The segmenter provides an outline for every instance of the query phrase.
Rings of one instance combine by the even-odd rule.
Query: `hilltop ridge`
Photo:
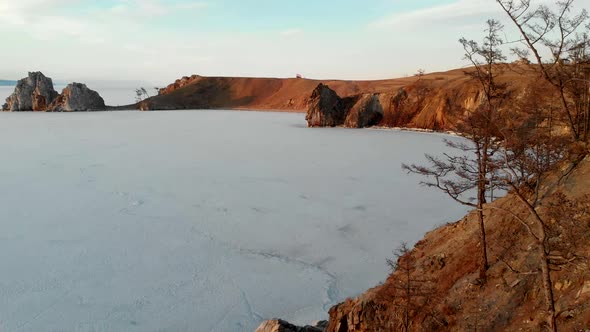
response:
[[[326,85],[343,98],[363,94],[377,94],[384,111],[384,116],[378,125],[388,127],[408,127],[439,130],[453,130],[457,121],[465,111],[477,106],[480,96],[478,83],[464,73],[471,68],[466,68],[415,76],[382,80],[319,80],[303,78],[285,78],[209,77],[196,75],[186,76],[161,89],[158,94],[135,105],[138,109],[147,110],[205,109],[231,109],[294,112],[306,112],[312,91],[320,84]],[[500,80],[510,81],[513,86],[523,87],[535,81],[535,76],[532,70],[516,65],[506,65]]]

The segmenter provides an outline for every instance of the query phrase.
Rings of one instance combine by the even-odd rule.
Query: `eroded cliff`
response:
[[[326,80],[315,80],[300,78],[279,79],[275,78],[207,77],[195,75],[183,77],[160,91],[159,95],[147,99],[137,104],[137,108],[145,110],[198,109],[244,109],[301,112],[306,112],[313,101],[314,90],[321,84],[328,87],[344,100],[361,96],[376,96],[383,108],[383,116],[375,125],[390,127],[407,127],[437,130],[454,130],[458,121],[464,117],[466,113],[480,105],[482,101],[481,88],[474,79],[465,74],[470,68],[396,79],[367,81]],[[510,82],[511,88],[520,89],[535,82],[537,77],[531,69],[516,65],[512,65],[503,69],[502,75],[497,79],[501,82]],[[333,126],[331,120],[324,123],[316,118],[318,125]]]

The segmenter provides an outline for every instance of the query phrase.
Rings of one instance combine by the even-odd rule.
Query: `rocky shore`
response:
[[[273,319],[262,323],[255,332],[324,332],[328,325],[328,321],[321,321],[313,325],[308,325],[303,327],[294,325],[290,323],[280,319]]]

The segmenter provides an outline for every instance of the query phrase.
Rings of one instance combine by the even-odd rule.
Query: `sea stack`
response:
[[[88,88],[85,84],[77,83],[72,83],[62,90],[62,94],[58,96],[52,104],[48,108],[49,111],[63,112],[78,111],[91,111],[102,110],[106,108],[103,98],[95,91]]]
[[[14,93],[7,98],[6,101],[2,108],[3,111],[46,111],[49,105],[57,98],[58,94],[54,89],[52,79],[47,77],[40,72],[29,72],[27,77],[18,81]]]
[[[59,94],[54,89],[52,79],[47,77],[42,72],[29,72],[27,77],[19,80],[12,95],[6,99],[6,104],[3,105],[2,111],[10,111],[14,112],[23,111],[55,111],[59,112],[64,111],[95,111],[107,109],[105,103],[102,97],[95,91],[88,88],[85,84],[77,83],[71,83]]]

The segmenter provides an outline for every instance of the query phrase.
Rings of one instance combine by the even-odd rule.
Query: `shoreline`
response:
[[[266,109],[234,108],[219,108],[197,109],[180,109],[158,110],[144,110],[129,108],[126,107],[132,105],[127,105],[123,108],[120,106],[107,106],[107,108],[102,110],[76,111],[65,111],[61,112],[43,111],[21,111],[15,112],[5,111],[0,113],[85,113],[108,112],[173,112],[196,111],[223,111],[246,112],[271,113],[279,113],[283,114],[287,113],[292,114],[304,114],[307,112],[303,110]],[[460,133],[453,131],[446,130],[446,131],[412,127],[397,127],[377,126],[362,128],[349,128],[342,126],[336,126],[335,128],[341,128],[354,130],[357,129],[364,129],[378,131],[401,131],[430,134],[439,134],[457,137],[462,137]],[[331,128],[329,127],[318,127],[321,128]]]

